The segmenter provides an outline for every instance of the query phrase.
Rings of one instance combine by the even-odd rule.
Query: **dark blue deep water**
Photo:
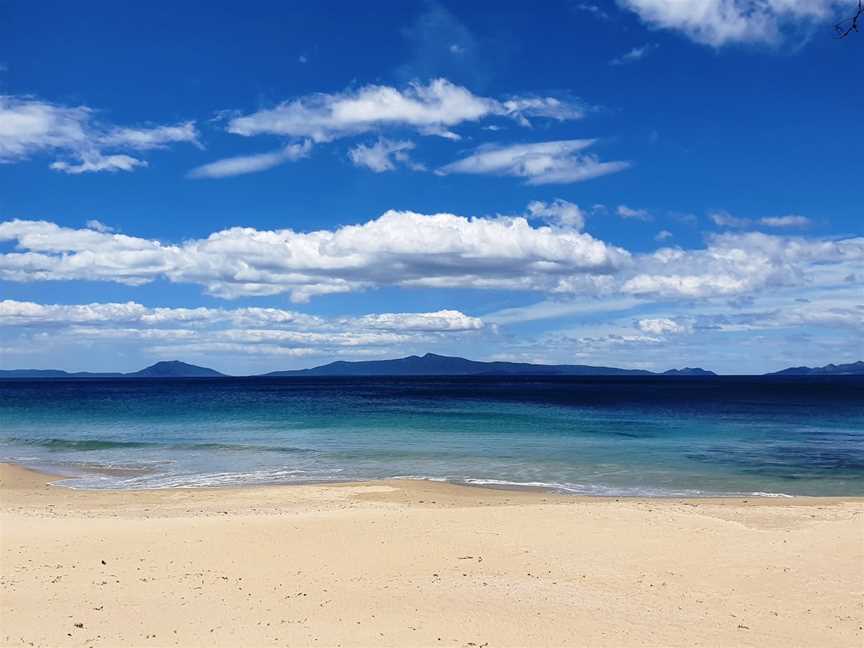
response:
[[[0,458],[69,474],[68,486],[91,488],[145,488],[410,477],[479,484],[544,485],[563,492],[618,495],[707,495],[740,494],[864,495],[864,378],[805,378],[473,377],[469,378],[334,378],[0,381]]]

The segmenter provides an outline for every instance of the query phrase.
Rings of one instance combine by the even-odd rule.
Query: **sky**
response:
[[[0,367],[132,371],[159,360],[178,359],[238,375],[312,366],[335,360],[381,359],[431,352],[479,359],[605,365],[656,370],[696,365],[724,373],[761,373],[790,366],[848,362],[864,358],[864,234],[862,196],[864,88],[858,80],[864,33],[836,39],[832,25],[855,12],[853,0],[552,0],[542,3],[487,1],[266,2],[38,3],[9,0],[0,4]]]

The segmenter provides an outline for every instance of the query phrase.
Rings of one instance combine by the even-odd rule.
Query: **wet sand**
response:
[[[128,492],[80,491],[49,485],[51,477],[16,466],[0,465],[0,641],[5,646],[544,646],[864,646],[864,500],[820,498],[694,500],[566,497],[542,492],[494,490],[418,481]]]

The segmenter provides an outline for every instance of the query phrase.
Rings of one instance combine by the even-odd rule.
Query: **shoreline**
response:
[[[49,478],[52,486],[73,491],[100,493],[115,493],[228,490],[254,488],[285,488],[308,486],[330,486],[412,482],[440,484],[461,488],[513,492],[534,492],[574,499],[610,499],[692,501],[711,501],[724,500],[737,501],[754,498],[760,500],[855,501],[864,502],[864,495],[803,495],[774,492],[708,493],[691,494],[617,493],[584,493],[572,491],[555,484],[521,483],[504,480],[484,479],[458,481],[445,478],[414,476],[404,476],[364,479],[250,482],[214,485],[210,484],[129,488],[90,488],[63,484],[59,482],[76,479],[80,476],[54,472],[47,466],[38,462],[29,463],[2,460],[0,466],[16,467]],[[81,473],[94,475],[145,474],[144,469],[103,467],[90,465]]]
[[[333,484],[132,491],[86,491],[50,486],[51,475],[0,463],[0,644],[48,646],[234,646],[238,645],[397,646],[552,646],[579,645],[615,648],[634,646],[859,646],[864,638],[864,504],[863,498],[725,498],[691,499],[582,497],[405,480]]]

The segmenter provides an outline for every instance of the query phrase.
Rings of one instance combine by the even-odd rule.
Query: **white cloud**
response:
[[[743,228],[752,226],[752,220],[749,219],[736,217],[724,211],[709,213],[709,218],[717,225],[722,227]]]
[[[433,332],[466,331],[480,330],[485,326],[482,319],[468,316],[458,311],[452,310],[442,310],[437,312],[423,313],[397,313],[368,315],[348,321],[350,325],[356,325],[362,328],[407,331],[428,331]]]
[[[286,145],[281,150],[265,153],[232,157],[219,160],[198,167],[188,172],[188,177],[199,179],[205,178],[207,179],[227,177],[253,173],[269,169],[290,161],[295,161],[308,156],[312,148],[311,140],[306,140],[300,143]]]
[[[760,224],[771,227],[780,228],[799,228],[811,226],[811,220],[801,215],[785,215],[787,216],[775,217],[766,217],[759,220]]]
[[[722,227],[737,228],[748,228],[756,226],[760,226],[775,228],[802,228],[810,226],[813,223],[808,218],[798,215],[789,215],[777,217],[766,217],[755,220],[747,218],[736,217],[724,211],[720,211],[709,214],[709,218],[717,225]]]
[[[155,345],[150,351],[180,355],[190,352],[240,354],[337,355],[343,353],[365,353],[372,349],[391,345],[436,344],[454,336],[477,335],[487,327],[482,319],[453,310],[421,313],[380,313],[354,317],[324,318],[278,309],[241,308],[237,309],[189,308],[149,308],[134,302],[61,305],[5,300],[0,302],[0,328],[5,327],[4,337],[11,337],[14,330],[20,339],[33,341],[46,334],[65,345],[112,342],[116,344]]]
[[[50,164],[51,169],[73,175],[92,172],[106,171],[110,172],[123,171],[132,171],[137,168],[148,166],[147,162],[124,154],[104,155],[97,153],[87,152],[81,154],[79,163],[58,160]]]
[[[765,288],[822,283],[826,285],[838,284],[842,273],[864,262],[864,238],[831,240],[773,236],[755,232],[737,234],[724,234],[711,236],[706,249],[686,251],[672,248],[663,248],[652,254],[639,257],[634,264],[639,269],[624,281],[619,290],[625,293],[660,298],[706,298],[720,296],[739,296],[757,293]]]
[[[193,122],[140,128],[120,127],[102,123],[95,118],[96,111],[84,106],[68,107],[28,97],[0,95],[0,163],[18,162],[39,153],[47,153],[64,156],[50,165],[52,169],[72,174],[103,171],[131,171],[147,163],[122,152],[128,150],[141,151],[165,147],[173,143],[183,142],[198,144],[198,135]]]
[[[732,43],[762,43],[775,44],[781,41],[785,32],[822,22],[830,21],[842,8],[851,6],[849,0],[618,0],[619,4],[637,13],[644,22],[653,27],[679,31],[696,42],[716,47]]]
[[[359,144],[348,152],[349,158],[355,166],[363,166],[377,173],[395,170],[397,163],[403,164],[414,170],[424,170],[423,165],[413,162],[407,152],[415,148],[415,143],[408,141],[394,141],[383,138],[379,138],[374,144],[368,145]]]
[[[468,218],[455,215],[390,211],[365,223],[309,232],[232,228],[178,244],[89,229],[72,229],[41,221],[10,221],[0,224],[0,241],[13,242],[15,249],[0,255],[0,280],[23,282],[61,280],[109,281],[136,286],[161,278],[174,282],[201,285],[207,293],[225,298],[289,294],[296,302],[327,293],[356,292],[382,286],[445,288],[504,289],[557,295],[608,298],[614,294],[650,301],[746,297],[782,287],[847,285],[864,264],[864,238],[826,239],[769,235],[755,232],[711,235],[704,248],[688,250],[666,247],[649,254],[634,254],[576,230],[578,207],[564,201],[533,205],[536,214],[559,222],[554,226],[533,226],[523,217]]]
[[[469,156],[439,168],[438,173],[444,175],[455,173],[500,175],[526,178],[527,184],[536,185],[558,183],[573,183],[624,170],[630,166],[629,161],[601,162],[594,156],[580,152],[592,145],[596,140],[583,139],[579,140],[563,140],[505,146],[487,145],[479,148]]]
[[[102,146],[111,147],[131,148],[137,150],[146,150],[163,148],[172,143],[183,142],[198,144],[198,135],[194,123],[190,121],[176,125],[134,129],[115,127],[110,130],[99,138],[99,142]]]
[[[678,334],[690,332],[692,329],[689,325],[667,318],[645,318],[637,321],[637,327],[644,332],[653,335],[657,335]]]
[[[390,86],[373,85],[331,94],[319,93],[284,102],[274,107],[231,119],[226,127],[230,133],[246,136],[266,134],[310,138],[316,142],[325,142],[341,137],[363,133],[385,127],[409,127],[425,134],[459,138],[450,128],[459,124],[497,116],[513,118],[525,123],[528,118],[536,116],[565,120],[582,118],[582,107],[551,97],[517,97],[507,100],[478,96],[463,87],[439,77],[425,85],[415,82],[401,89]]]
[[[107,225],[96,219],[91,219],[86,221],[85,226],[90,229],[103,233],[109,233],[114,232],[114,228]]]
[[[655,241],[661,242],[673,237],[673,233],[668,230],[663,229],[655,235]]]
[[[112,281],[136,286],[162,276],[172,281],[203,285],[208,293],[224,297],[289,294],[298,302],[319,294],[355,291],[378,285],[507,288],[526,290],[552,290],[563,281],[581,273],[604,275],[630,262],[629,253],[573,230],[532,226],[523,218],[469,218],[448,214],[423,215],[411,212],[389,211],[368,223],[306,233],[289,230],[261,231],[250,228],[233,228],[176,246],[124,235],[66,228],[42,221],[10,221],[0,224],[0,241],[16,241],[18,250],[0,256],[0,278],[13,281],[77,279]]]
[[[634,48],[620,56],[614,58],[609,61],[609,65],[618,66],[636,62],[643,59],[659,46],[655,43],[649,43],[642,46]]]
[[[637,209],[629,207],[625,205],[619,205],[616,210],[616,213],[621,217],[627,219],[632,219],[646,221],[651,220],[651,215],[646,209]]]
[[[561,199],[556,199],[550,203],[546,203],[539,201],[533,201],[528,205],[527,210],[530,217],[545,220],[551,224],[571,228],[577,230],[583,230],[585,223],[585,216],[584,211],[575,204]]]

